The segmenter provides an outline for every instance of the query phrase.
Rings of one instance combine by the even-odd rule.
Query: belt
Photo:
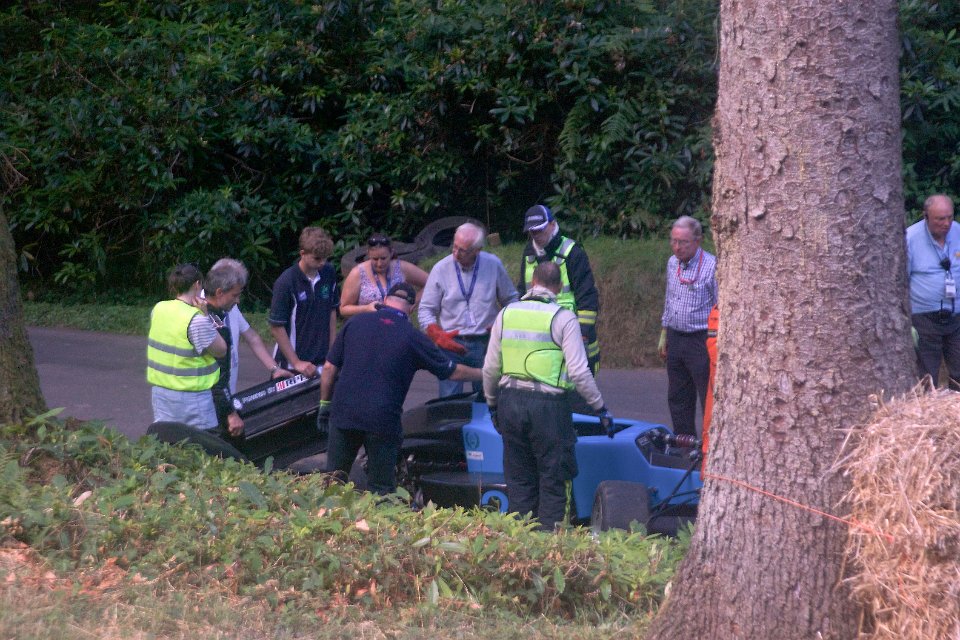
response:
[[[477,334],[475,335],[458,335],[457,337],[467,341],[485,341],[489,340],[489,334]]]
[[[672,333],[683,337],[698,337],[703,336],[705,337],[707,333],[707,329],[697,330],[698,331],[687,332],[681,331],[667,327],[667,331]]]

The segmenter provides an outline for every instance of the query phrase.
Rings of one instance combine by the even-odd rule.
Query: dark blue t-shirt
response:
[[[422,368],[442,379],[448,378],[456,368],[456,363],[445,354],[426,336],[412,326],[406,314],[385,306],[376,312],[359,314],[349,319],[339,332],[327,356],[327,360],[339,369],[339,377],[334,387],[331,410],[331,427],[353,429],[386,434],[400,434],[402,406],[415,373]]]
[[[330,315],[337,307],[339,298],[336,269],[327,261],[318,271],[319,280],[313,285],[296,263],[284,271],[277,279],[274,285],[270,311],[268,320],[271,325],[284,327],[298,357],[319,366],[324,362],[330,342]],[[282,353],[277,348],[274,355],[280,367],[286,367],[288,363]]]

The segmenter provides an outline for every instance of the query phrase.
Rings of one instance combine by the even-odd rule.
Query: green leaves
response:
[[[100,2],[97,12],[76,4],[42,1],[0,10],[0,51],[10,71],[0,79],[0,146],[24,151],[19,166],[30,180],[5,203],[26,270],[38,270],[61,287],[90,292],[128,284],[132,273],[159,294],[164,272],[176,261],[194,261],[204,267],[223,254],[241,259],[268,283],[282,269],[299,229],[307,223],[327,224],[348,245],[374,228],[410,236],[441,212],[483,214],[492,225],[513,231],[518,208],[550,195],[570,231],[636,233],[655,226],[658,217],[701,208],[710,174],[692,148],[703,138],[712,94],[712,1],[696,0],[654,11],[650,2],[631,0],[616,3],[448,2],[337,3],[317,4],[284,1],[244,4],[192,0],[160,4]]]
[[[325,608],[332,599],[363,607],[474,607],[568,620],[572,617],[598,621],[624,614],[645,613],[656,607],[684,548],[675,542],[624,532],[603,534],[596,540],[587,529],[570,529],[551,534],[537,532],[530,521],[483,510],[425,508],[414,512],[405,496],[380,497],[329,484],[321,475],[300,477],[279,473],[264,475],[251,465],[208,457],[195,447],[171,447],[148,437],[135,444],[109,430],[89,424],[70,427],[48,421],[41,424],[0,426],[0,535],[12,535],[43,554],[52,567],[79,574],[116,558],[128,569],[128,580],[154,581],[186,589],[217,579],[237,595],[261,597],[312,610]]]

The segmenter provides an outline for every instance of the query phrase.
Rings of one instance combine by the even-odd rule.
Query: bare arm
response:
[[[478,368],[470,367],[461,364],[457,364],[456,368],[452,375],[449,378],[449,380],[456,381],[468,381],[470,382],[482,380],[482,370]]]
[[[405,281],[418,289],[423,289],[426,284],[428,276],[426,272],[414,264],[403,260],[400,261],[401,268],[401,272]]]
[[[273,325],[270,328],[272,335],[280,351],[285,357],[288,363],[298,372],[309,377],[314,377],[317,371],[316,366],[312,363],[299,359],[293,347],[286,330],[283,326]]]
[[[322,366],[321,376],[320,397],[321,401],[325,400],[329,401],[332,397],[332,393],[336,378],[339,369],[328,361]]]
[[[223,337],[218,333],[214,340],[204,351],[205,354],[218,358],[224,357],[227,353],[227,345]]]
[[[344,281],[340,301],[340,314],[345,318],[365,312],[376,311],[375,302],[365,305],[358,305],[360,290],[360,269],[364,268],[361,263],[352,269]]]
[[[332,347],[336,337],[337,331],[337,312],[335,309],[330,312],[330,316],[329,339],[328,349]]]
[[[406,261],[401,260],[400,265],[404,281],[412,285],[416,288],[416,297],[415,304],[419,304],[421,298],[423,294],[423,289],[427,283],[428,274],[416,265]]]
[[[257,358],[263,365],[271,375],[287,377],[293,374],[287,370],[278,368],[277,364],[257,331],[251,327],[241,333],[241,337],[245,340]]]

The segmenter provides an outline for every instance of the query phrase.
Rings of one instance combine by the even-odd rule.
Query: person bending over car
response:
[[[441,379],[472,381],[481,379],[480,369],[458,364],[409,323],[408,314],[416,301],[416,291],[409,283],[397,283],[389,289],[382,305],[374,313],[361,313],[350,318],[339,331],[322,368],[318,429],[328,431],[327,470],[345,482],[361,445],[369,458],[367,474],[371,490],[382,495],[396,491],[396,469],[403,437],[401,423],[402,406],[416,371],[426,369]]]
[[[257,330],[251,327],[239,308],[238,303],[248,279],[248,271],[242,263],[230,258],[222,258],[215,263],[207,273],[201,297],[206,301],[207,311],[227,345],[227,354],[219,358],[220,379],[213,388],[214,401],[221,434],[236,437],[242,434],[244,425],[241,417],[233,405],[233,396],[236,392],[239,374],[239,341],[241,337],[246,341],[254,354],[272,378],[294,376],[289,370],[280,368],[273,359]]]
[[[510,511],[521,514],[532,513],[542,530],[550,531],[563,520],[568,509],[569,483],[578,473],[575,455],[576,434],[572,420],[569,393],[575,389],[601,417],[601,424],[611,438],[613,423],[590,369],[577,316],[557,303],[557,294],[563,289],[560,268],[553,261],[538,264],[532,275],[532,285],[522,299],[505,307],[495,319],[483,368],[483,388],[493,423],[503,440],[503,463]]]

